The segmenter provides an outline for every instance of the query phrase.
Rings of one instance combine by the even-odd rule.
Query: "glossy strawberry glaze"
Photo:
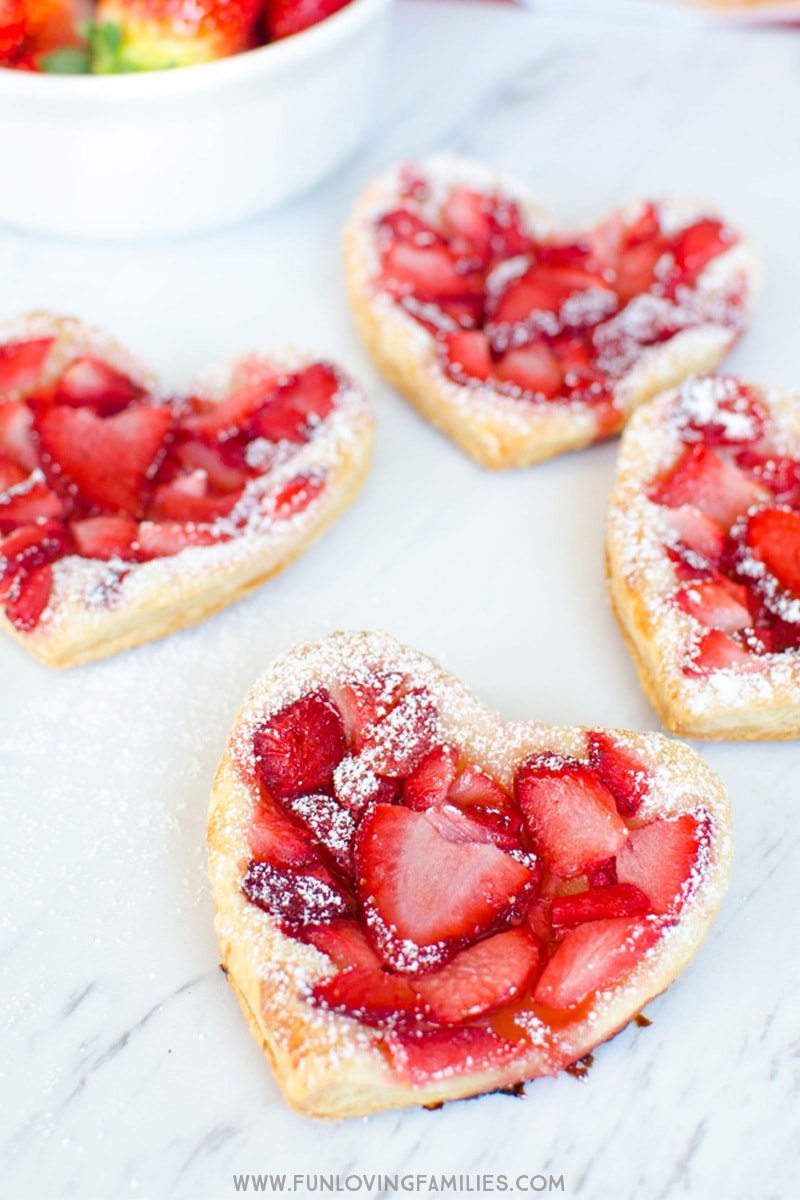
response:
[[[502,1063],[525,1053],[544,1028],[556,1032],[584,1019],[598,994],[624,981],[642,957],[676,921],[702,875],[711,834],[704,813],[643,820],[637,816],[650,787],[650,774],[629,746],[604,731],[590,732],[585,760],[550,753],[528,756],[517,765],[512,795],[439,733],[437,708],[431,693],[402,674],[375,674],[309,692],[257,726],[239,769],[256,800],[249,832],[250,859],[242,864],[242,890],[249,901],[276,918],[285,934],[315,947],[329,958],[333,971],[312,985],[307,998],[314,1007],[350,1016],[381,1032],[386,1056],[400,1079],[415,1087],[439,1073]]]
[[[172,556],[189,547],[214,545],[239,538],[253,513],[249,485],[285,463],[315,435],[338,404],[342,381],[335,369],[321,362],[286,371],[265,360],[250,360],[246,379],[217,404],[200,396],[157,396],[99,357],[83,355],[68,363],[55,378],[45,368],[55,340],[47,337],[0,345],[0,604],[15,628],[25,633],[37,628],[50,599],[55,563],[72,556],[118,563],[123,573],[155,559]],[[327,483],[324,470],[284,477],[260,509],[265,520],[275,523],[297,516],[322,494]]]
[[[708,264],[737,244],[738,236],[715,217],[697,216],[680,227],[654,202],[620,213],[574,239],[533,234],[519,204],[501,194],[439,180],[429,182],[415,165],[402,173],[396,207],[376,217],[375,234],[379,265],[376,287],[435,337],[439,361],[447,378],[464,387],[490,386],[501,394],[530,401],[588,405],[600,419],[601,434],[620,427],[614,387],[648,349],[666,343],[678,333],[709,322],[739,330],[744,315],[743,280],[737,279],[712,314],[705,309],[696,286]]]
[[[672,562],[677,585],[671,601],[696,622],[700,632],[686,651],[684,670],[687,675],[702,676],[723,668],[746,672],[760,669],[766,655],[796,654],[800,647],[800,460],[775,449],[775,430],[769,408],[757,391],[728,376],[688,382],[681,390],[671,421],[679,436],[681,448],[676,460],[649,485],[649,498],[664,508],[671,533],[665,550]]]

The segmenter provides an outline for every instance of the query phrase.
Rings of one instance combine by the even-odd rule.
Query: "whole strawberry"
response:
[[[350,0],[266,0],[265,9],[265,23],[267,36],[271,40],[287,37],[316,24],[345,6]]]
[[[160,69],[202,63],[225,57],[247,49],[254,44],[254,30],[261,8],[261,0],[99,0],[93,42],[93,70],[102,73],[119,71]]]

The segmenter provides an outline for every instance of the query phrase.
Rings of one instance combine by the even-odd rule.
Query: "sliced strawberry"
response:
[[[605,730],[593,730],[588,733],[587,738],[591,766],[615,798],[617,809],[623,817],[630,818],[636,814],[649,788],[650,780],[649,772],[633,751]]]
[[[69,550],[69,538],[66,528],[61,522],[50,520],[39,524],[22,526],[0,540],[0,599],[7,597],[19,577],[63,556]]]
[[[145,389],[136,383],[128,376],[100,359],[90,356],[85,356],[74,360],[66,367],[56,385],[54,397],[57,403],[78,407],[89,407],[101,415],[106,416],[118,412],[145,396]]]
[[[319,471],[314,473],[305,473],[295,476],[282,486],[276,494],[273,503],[273,511],[277,519],[288,519],[304,511],[324,490],[326,483],[325,473]]]
[[[492,365],[489,343],[485,333],[479,330],[465,330],[443,335],[442,343],[449,372],[458,380],[465,378],[486,382],[492,375]]]
[[[651,493],[651,498],[657,503],[673,508],[691,504],[727,529],[739,515],[764,498],[764,491],[734,464],[704,444],[699,443],[686,450],[671,473],[657,485]]]
[[[303,930],[303,940],[311,944],[330,958],[334,965],[342,969],[354,967],[370,970],[378,970],[381,966],[381,961],[366,936],[361,926],[357,921],[344,919],[334,919],[328,924],[315,925],[309,926]]]
[[[233,390],[221,401],[196,401],[196,413],[185,420],[185,427],[201,437],[214,439],[228,439],[240,433],[253,415],[263,406],[273,400],[278,391],[279,377],[275,374],[260,374],[257,379],[241,385]]]
[[[384,260],[385,286],[396,294],[401,295],[411,292],[426,297],[457,297],[468,289],[467,277],[457,270],[452,257],[442,245],[421,245],[408,241],[397,241],[389,247]]]
[[[800,461],[787,456],[770,453],[761,453],[748,448],[739,451],[736,457],[738,465],[755,479],[755,481],[773,495],[778,502],[791,504],[796,507],[800,506]]]
[[[253,415],[247,423],[247,432],[250,437],[264,438],[272,442],[284,440],[295,443],[301,443],[307,440],[314,428],[328,416],[333,409],[340,384],[335,371],[326,364],[316,363],[297,374],[277,388],[273,394]]]
[[[40,477],[31,476],[24,486],[17,486],[14,491],[6,494],[0,494],[0,534],[10,532],[19,525],[31,524],[43,519],[52,518],[61,519],[64,515],[64,505],[60,498],[46,486]]]
[[[42,413],[37,424],[39,440],[51,473],[79,494],[84,501],[107,511],[135,515],[141,511],[145,484],[161,450],[172,423],[172,416],[168,409],[144,406],[127,410],[103,419],[87,408],[55,407]]]
[[[511,803],[511,799],[499,784],[485,772],[468,764],[453,782],[449,790],[448,799],[451,803],[467,808],[478,806],[485,808],[502,810],[508,808]]]
[[[687,547],[715,564],[719,563],[722,557],[725,545],[725,531],[722,526],[693,505],[684,504],[669,510],[668,522],[680,541]]]
[[[341,714],[326,691],[320,689],[286,706],[268,720],[253,736],[253,747],[261,780],[271,793],[281,799],[306,795],[327,790],[332,784],[334,770],[346,753],[346,745]]]
[[[747,592],[744,587],[722,577],[720,582],[709,580],[696,581],[678,591],[675,595],[675,601],[679,608],[707,628],[720,630],[729,633],[746,628],[753,623],[747,603]]]
[[[616,264],[616,289],[623,303],[648,290],[656,280],[656,267],[664,251],[664,241],[657,211],[652,204],[647,204],[633,223],[623,227],[620,231]]]
[[[563,367],[558,358],[543,340],[535,341],[521,349],[514,349],[507,352],[500,358],[495,367],[496,378],[502,383],[514,385],[524,391],[549,399],[554,398],[561,389],[564,377]]]
[[[677,910],[694,880],[702,838],[701,827],[693,816],[687,814],[676,818],[658,819],[631,831],[629,838],[617,858],[617,874],[621,884],[631,884],[645,892],[654,913],[667,914]]]
[[[0,450],[0,493],[5,492],[23,482],[28,478],[29,472],[22,468],[8,456]]]
[[[502,290],[494,295],[491,315],[493,323],[513,325],[526,322],[535,312],[559,313],[566,300],[575,294],[592,289],[610,291],[603,277],[579,266],[550,265],[538,261],[523,274],[511,279]]]
[[[135,544],[138,534],[137,522],[131,518],[110,516],[89,518],[71,522],[70,528],[78,553],[84,557],[106,561],[116,557],[130,562],[136,558]]]
[[[52,587],[52,568],[50,563],[29,571],[23,572],[15,581],[12,594],[5,602],[5,612],[8,619],[15,628],[21,632],[31,632],[37,625],[48,604]]]
[[[368,752],[370,763],[379,774],[391,777],[404,777],[410,773],[434,744],[437,726],[437,716],[435,702],[427,691],[413,691],[404,696],[386,716],[370,729],[364,740],[364,750]]]
[[[521,1052],[518,1046],[483,1027],[468,1026],[461,1028],[395,1032],[387,1041],[386,1047],[394,1069],[400,1077],[413,1086],[420,1086],[458,1074],[475,1074],[506,1065]]]
[[[375,912],[383,925],[399,937],[422,947],[442,942],[469,940],[479,936],[508,910],[533,878],[529,869],[490,843],[477,841],[473,823],[452,808],[444,822],[436,809],[418,813],[400,806],[377,805],[365,816],[356,839],[356,863],[361,899]]]
[[[265,862],[250,861],[242,885],[246,898],[273,916],[290,929],[328,921],[351,914],[352,905],[325,868],[313,866],[302,871],[282,871]]]
[[[746,543],[754,557],[761,561],[780,586],[793,595],[800,597],[800,512],[772,508],[759,511],[748,520],[745,536]]]
[[[254,860],[267,862],[277,868],[287,870],[297,869],[319,861],[319,856],[313,844],[309,830],[299,826],[287,816],[277,803],[267,796],[262,796],[255,807],[249,831],[250,847]]]
[[[756,655],[752,654],[730,635],[719,630],[710,630],[701,637],[696,651],[689,662],[683,668],[687,675],[704,676],[716,671],[730,669],[739,672],[748,672],[761,670],[763,664]]]
[[[704,218],[683,229],[673,241],[671,247],[681,284],[688,285],[694,282],[702,271],[713,259],[731,248],[735,241],[733,234],[718,220],[711,218]]]
[[[490,1012],[526,990],[540,965],[542,955],[538,943],[529,932],[522,928],[516,928],[492,936],[460,952],[447,964],[435,972],[413,981],[412,987],[425,1003],[427,1014],[433,1022],[443,1025],[455,1025]]]
[[[363,748],[369,731],[384,717],[399,698],[402,680],[399,675],[385,676],[375,675],[368,682],[352,681],[335,688],[334,699],[342,714],[348,745],[353,751],[358,752]]]
[[[403,801],[409,808],[420,811],[445,802],[456,774],[457,752],[453,746],[446,744],[434,747],[418,764],[405,781],[403,787]]]
[[[653,911],[649,898],[639,887],[627,882],[623,882],[564,896],[554,897],[551,903],[551,920],[555,927],[573,927],[587,922],[613,918],[642,916]]]
[[[23,394],[30,392],[37,386],[45,360],[53,344],[54,339],[50,337],[0,345],[0,396]]]
[[[492,226],[486,197],[479,192],[463,187],[456,187],[451,190],[441,209],[441,218],[446,233],[483,260],[488,259],[492,234]]]
[[[352,813],[331,796],[322,793],[284,798],[283,802],[288,811],[300,821],[310,831],[315,842],[325,849],[344,873],[349,874],[352,868],[352,846],[356,830],[356,825]]]
[[[544,859],[550,870],[563,877],[583,874],[592,863],[615,856],[629,833],[618,812],[613,795],[587,764],[575,759],[555,754],[543,753],[529,759],[518,769],[515,780],[517,797],[535,849]]]
[[[576,1006],[592,993],[617,983],[635,964],[658,937],[657,929],[641,920],[624,917],[588,922],[568,931],[544,969],[534,992],[535,1001],[561,1011]]]
[[[0,448],[10,459],[28,472],[36,468],[39,463],[38,455],[32,432],[33,416],[27,405],[9,400],[0,401]]]
[[[223,493],[241,492],[247,481],[243,457],[238,458],[227,443],[219,445],[209,445],[198,439],[180,440],[174,451],[175,456],[182,465],[191,470],[202,470],[206,475],[211,486]]]
[[[157,488],[154,495],[153,513],[171,520],[210,524],[229,514],[241,496],[241,491],[230,492],[221,496],[209,493],[205,474],[198,471],[189,475],[179,476],[173,481]]]
[[[686,418],[681,430],[683,440],[689,442],[700,440],[711,446],[743,446],[757,442],[764,436],[769,420],[769,414],[759,398],[753,390],[732,377],[725,377],[714,380],[702,380],[686,386],[681,395],[682,404],[678,415]]]
[[[137,558],[144,562],[158,558],[174,556],[189,548],[211,545],[219,540],[218,535],[210,528],[197,525],[191,522],[186,523],[165,521],[144,521],[139,524],[136,539],[138,547]]]
[[[610,858],[587,868],[587,882],[590,889],[611,887],[617,883],[616,858]]]
[[[482,830],[483,840],[490,841],[504,851],[523,851],[522,839],[523,823],[517,812],[507,808],[499,810],[474,804],[467,808],[466,814],[475,827],[475,837],[478,838],[477,829]],[[453,808],[449,798],[447,808],[451,811],[460,811]]]
[[[418,1018],[420,1013],[420,1001],[408,982],[400,976],[389,974],[380,969],[352,967],[316,982],[311,991],[311,997],[314,1003],[355,1018],[367,1023],[396,1023]]]

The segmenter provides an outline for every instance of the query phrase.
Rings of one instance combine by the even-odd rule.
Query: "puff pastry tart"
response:
[[[0,626],[42,661],[58,667],[83,663],[193,624],[260,585],[308,547],[348,507],[368,470],[372,440],[371,410],[359,389],[338,367],[297,354],[243,357],[204,375],[187,394],[169,394],[128,353],[102,333],[71,320],[38,313],[0,327]]]
[[[668,729],[697,737],[747,739],[800,737],[800,407],[797,396],[741,383],[732,377],[691,379],[638,412],[623,436],[607,528],[607,559],[611,600],[647,693]]]
[[[352,305],[365,345],[383,373],[422,413],[485,467],[524,466],[617,433],[635,406],[693,372],[715,368],[748,323],[758,267],[751,247],[720,217],[695,203],[673,199],[632,203],[585,232],[558,230],[519,184],[475,164],[443,157],[397,167],[371,183],[358,203],[345,233],[345,267]]]
[[[309,1115],[339,1117],[466,1097],[558,1072],[613,1035],[674,980],[705,938],[727,884],[731,850],[728,802],[719,780],[692,750],[656,735],[504,722],[429,659],[380,634],[350,633],[298,649],[279,660],[251,691],[237,720],[215,781],[209,821],[210,868],[223,968],[291,1106]]]

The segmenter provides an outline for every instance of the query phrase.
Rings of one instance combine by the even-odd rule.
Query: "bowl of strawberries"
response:
[[[4,185],[0,192],[0,223],[20,229],[66,237],[125,238],[182,236],[217,228],[263,212],[316,183],[349,156],[367,132],[381,70],[391,0],[0,0],[0,143],[3,147]]]

